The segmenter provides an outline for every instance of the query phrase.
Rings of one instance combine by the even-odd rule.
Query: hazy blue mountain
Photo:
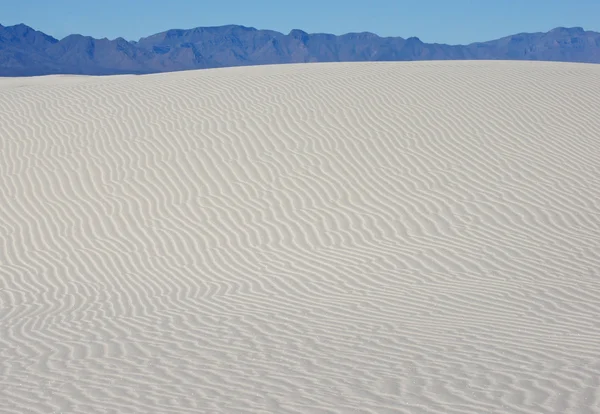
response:
[[[0,76],[25,76],[51,74],[82,74],[99,75],[131,73],[136,74],[231,66],[285,63],[351,61],[393,61],[471,59],[538,60],[600,63],[600,33],[574,28],[557,28],[545,33],[522,33],[495,40],[465,45],[428,44],[417,38],[381,37],[371,33],[351,33],[339,36],[328,34],[309,34],[300,30],[293,30],[288,34],[234,25],[215,27],[203,27],[187,30],[170,30],[143,38],[136,42],[119,38],[114,40],[100,39],[74,34],[59,40],[21,24],[7,27],[0,25]]]

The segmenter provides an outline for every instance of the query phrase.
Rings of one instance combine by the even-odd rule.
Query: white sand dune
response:
[[[340,63],[233,68],[141,76],[0,79],[0,413],[600,413],[600,65],[501,61],[495,62]]]

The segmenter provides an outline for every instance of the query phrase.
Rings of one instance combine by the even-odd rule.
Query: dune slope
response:
[[[443,62],[313,64],[219,69],[143,76],[0,79],[0,413],[190,413],[194,412],[375,413],[600,413],[600,65],[531,62]]]

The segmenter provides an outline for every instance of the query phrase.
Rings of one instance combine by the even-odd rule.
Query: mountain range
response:
[[[112,40],[72,34],[60,40],[22,24],[7,27],[0,25],[0,76],[29,76],[55,74],[84,74],[88,75],[141,74],[219,67],[286,63],[350,61],[469,60],[537,60],[600,63],[600,33],[578,27],[568,28],[560,27],[544,33],[521,33],[494,40],[463,45],[431,44],[422,42],[419,38],[383,37],[367,32],[346,34],[339,36],[328,34],[309,34],[300,30],[292,30],[289,34],[235,25],[212,27],[202,27],[186,30],[173,29],[133,41],[119,38]]]

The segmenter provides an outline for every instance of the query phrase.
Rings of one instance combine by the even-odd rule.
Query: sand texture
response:
[[[0,79],[0,413],[562,413],[600,413],[600,65],[507,61],[445,62],[310,64],[232,68],[138,76],[94,77],[70,76]]]

